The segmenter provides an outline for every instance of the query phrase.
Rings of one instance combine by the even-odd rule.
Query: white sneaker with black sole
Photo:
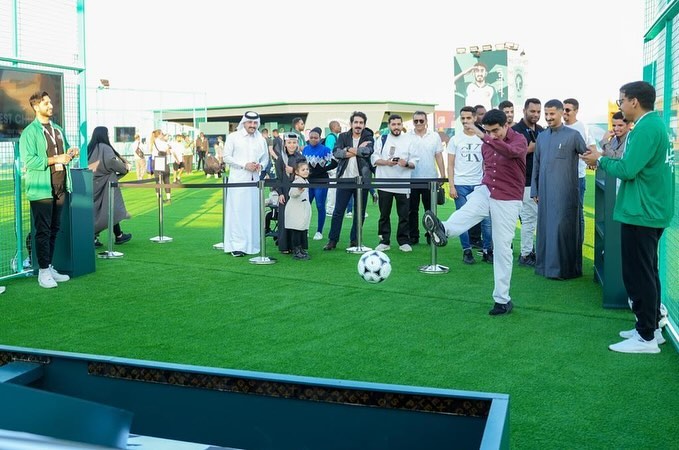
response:
[[[50,269],[46,268],[47,269],[39,269],[38,278],[39,285],[44,288],[54,288],[58,286],[57,283],[52,276]]]
[[[627,339],[632,338],[638,336],[638,333],[636,329],[621,331],[619,334],[620,337]],[[663,329],[659,328],[655,330],[654,335],[658,345],[663,345],[666,341],[662,334],[662,330]]]
[[[447,245],[447,236],[445,228],[443,224],[437,216],[436,216],[432,211],[428,210],[424,214],[422,220],[423,227],[428,231],[431,238],[435,245],[441,247]]]

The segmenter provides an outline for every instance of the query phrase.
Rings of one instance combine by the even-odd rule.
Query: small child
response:
[[[310,259],[309,255],[307,251],[308,245],[308,232],[311,215],[311,210],[309,199],[308,188],[304,187],[296,187],[294,186],[290,188],[288,201],[285,210],[285,227],[288,231],[293,252],[293,258],[299,260],[306,260]],[[308,183],[307,179],[309,175],[309,166],[306,160],[300,160],[295,166],[294,170],[295,176],[293,184]]]

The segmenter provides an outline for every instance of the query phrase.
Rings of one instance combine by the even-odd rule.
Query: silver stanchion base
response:
[[[124,254],[125,253],[114,251],[105,251],[98,253],[98,258],[105,259],[122,258]]]
[[[173,241],[173,238],[166,236],[157,236],[150,238],[150,241],[157,243],[168,243]]]
[[[249,261],[251,264],[262,265],[267,265],[274,264],[278,261],[274,258],[271,258],[267,256],[258,256],[256,257],[250,258]]]
[[[372,250],[372,248],[360,245],[361,246],[350,247],[346,249],[347,254],[348,253],[357,254],[362,254]]]
[[[224,247],[224,243],[222,242],[215,244],[212,247],[213,249],[223,251]]]
[[[428,265],[420,266],[419,269],[420,272],[428,274],[441,274],[448,273],[449,271],[449,267],[437,264],[435,265]]]

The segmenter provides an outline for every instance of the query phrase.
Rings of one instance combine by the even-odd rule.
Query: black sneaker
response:
[[[132,236],[132,234],[130,233],[124,233],[119,236],[116,236],[115,240],[115,244],[123,244],[131,240]]]
[[[493,252],[492,250],[488,250],[483,252],[482,260],[485,262],[492,264],[493,264]]]
[[[535,261],[531,256],[530,254],[525,256],[520,256],[518,262],[519,266],[532,267],[536,266],[535,265]]]
[[[475,260],[471,249],[465,249],[463,253],[463,262],[466,264],[474,264]]]
[[[101,247],[103,247],[103,243],[100,241],[98,237],[95,237],[94,242],[94,246],[98,248]]]
[[[513,307],[513,303],[510,301],[506,304],[501,304],[496,302],[493,308],[489,311],[489,315],[493,315],[492,316],[508,314],[512,311]]]
[[[422,222],[424,227],[428,232],[435,245],[441,247],[447,245],[447,237],[445,229],[442,223],[435,214],[431,211],[427,210],[423,216]]]
[[[334,250],[336,247],[336,242],[331,240],[329,240],[325,246],[324,245],[323,250],[327,251]]]
[[[245,253],[241,251],[232,251],[231,254],[234,257],[244,257],[245,255]]]

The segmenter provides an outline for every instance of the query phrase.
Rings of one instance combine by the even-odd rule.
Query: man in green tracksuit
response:
[[[60,214],[67,194],[71,189],[71,180],[68,163],[79,154],[79,148],[69,148],[63,129],[50,121],[54,111],[48,92],[37,92],[31,96],[29,101],[37,116],[21,133],[19,144],[20,156],[26,170],[25,180],[27,197],[30,203],[33,222],[33,234],[37,259],[39,264],[38,283],[43,288],[57,288],[57,282],[69,281],[69,276],[58,272],[51,266],[56,236],[60,226]]]
[[[620,89],[620,98],[617,103],[626,120],[635,123],[635,127],[628,135],[625,152],[620,160],[604,156],[596,151],[581,156],[590,166],[594,165],[621,180],[620,187],[614,211],[614,219],[621,223],[621,256],[623,281],[637,319],[635,329],[619,333],[625,340],[609,346],[610,350],[626,353],[660,353],[658,345],[665,342],[658,324],[660,319],[660,300],[661,290],[658,269],[658,244],[665,228],[669,226],[674,213],[674,194],[673,151],[664,122],[654,110],[656,95],[655,87],[646,82],[638,81],[623,85]]]

